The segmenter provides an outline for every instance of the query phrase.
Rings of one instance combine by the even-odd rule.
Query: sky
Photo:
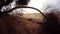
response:
[[[53,10],[56,11],[60,11],[60,0],[30,0],[30,1],[27,6],[29,6],[34,7],[38,9],[42,12],[45,13],[49,13],[53,11]],[[24,13],[26,14],[27,13],[39,13],[39,12],[33,9],[22,9],[25,10],[21,12]],[[15,5],[15,0],[12,4],[11,2],[11,7],[12,9]],[[19,10],[18,9],[18,11],[19,11]]]
[[[31,0],[29,4],[27,5],[30,6],[40,9],[43,13],[49,13],[53,10],[60,11],[60,0]]]

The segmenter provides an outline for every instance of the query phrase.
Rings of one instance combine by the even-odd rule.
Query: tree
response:
[[[3,6],[6,6],[13,2],[14,0],[0,0],[0,15],[2,12],[1,10]],[[27,5],[29,1],[30,0],[15,0],[16,2],[17,5]]]
[[[27,5],[29,1],[30,0],[18,0],[15,2],[19,5]]]
[[[0,0],[0,11],[2,7],[7,5],[11,3],[13,1],[11,0]]]

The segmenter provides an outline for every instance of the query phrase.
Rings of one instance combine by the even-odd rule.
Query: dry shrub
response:
[[[51,34],[60,34],[60,11],[55,11],[57,12],[52,12],[47,14],[46,16],[48,17],[46,23],[44,25],[44,29],[50,33]]]
[[[0,34],[58,34],[56,33],[60,34],[60,20],[59,22],[60,18],[60,13],[58,12],[52,12],[46,15],[48,18],[48,20],[45,20],[47,21],[42,24],[36,23],[28,20],[19,16],[10,15],[8,14],[4,14],[0,16]]]
[[[32,22],[26,19],[19,16],[15,16],[7,14],[4,14],[0,16],[0,34],[43,34],[41,33],[42,31],[42,25],[34,22]]]

